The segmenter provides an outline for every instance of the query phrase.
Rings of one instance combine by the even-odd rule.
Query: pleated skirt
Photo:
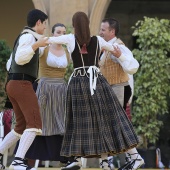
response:
[[[61,152],[62,156],[72,156],[95,157],[99,157],[103,153],[107,153],[113,155],[124,152],[132,148],[137,146],[138,142],[138,138],[135,132],[132,124],[128,118],[124,110],[121,106],[118,100],[111,87],[103,76],[99,74],[97,81],[96,89],[93,96],[91,96],[89,84],[89,78],[85,76],[72,77],[68,87],[67,93],[66,108],[66,132],[64,136]]]
[[[51,136],[36,136],[36,137],[30,148],[28,150],[25,156],[26,158],[35,160],[38,159],[43,161],[47,160],[54,161],[59,161],[64,162],[68,159],[67,158],[60,156],[60,152],[63,139],[63,136],[59,135],[53,135]]]
[[[59,135],[63,135],[65,131],[64,123],[65,111],[65,103],[67,86],[63,78],[41,78],[38,84],[37,90],[36,91],[36,95],[37,95],[40,108],[41,117],[42,121],[42,135],[44,136]]]
[[[57,161],[61,161],[63,162],[69,160],[64,157],[60,156],[61,147],[63,139],[63,135],[65,131],[64,116],[65,118],[65,106],[66,92],[67,86],[64,80],[65,79],[57,78],[52,78],[54,79],[46,78],[41,78],[38,84],[36,91],[37,96],[40,107],[40,111],[42,120],[42,136],[36,136],[36,137],[26,154],[26,158],[33,159],[46,160]]]

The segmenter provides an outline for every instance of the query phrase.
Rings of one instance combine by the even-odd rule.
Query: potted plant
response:
[[[148,143],[153,144],[156,142],[159,137],[159,132],[163,122],[159,120],[159,116],[164,114],[168,112],[168,102],[167,98],[170,93],[170,85],[169,87],[170,79],[170,57],[168,56],[170,53],[170,20],[164,19],[152,18],[144,17],[144,19],[137,22],[132,28],[134,30],[133,35],[136,39],[137,45],[138,43],[138,48],[133,50],[134,57],[139,61],[140,65],[138,72],[134,75],[135,85],[134,93],[135,99],[133,103],[132,114],[132,121],[136,130],[136,132],[141,138],[143,142],[140,147],[147,149],[148,147]]]

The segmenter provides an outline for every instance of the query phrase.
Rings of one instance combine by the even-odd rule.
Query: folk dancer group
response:
[[[6,87],[7,94],[12,104],[16,119],[16,124],[14,129],[8,133],[0,145],[0,169],[5,169],[2,163],[3,153],[20,139],[19,145],[14,159],[9,167],[10,170],[35,170],[35,168],[29,167],[25,160],[26,154],[37,135],[42,135],[42,129],[44,134],[48,136],[44,121],[42,125],[42,115],[43,104],[37,101],[43,102],[43,95],[37,95],[48,89],[50,94],[54,94],[58,93],[64,101],[65,109],[64,114],[65,120],[65,128],[61,122],[57,121],[56,127],[54,135],[64,134],[60,152],[60,156],[77,159],[76,160],[81,168],[81,157],[91,158],[92,157],[101,157],[102,170],[110,170],[108,159],[109,156],[125,152],[128,156],[128,162],[119,169],[131,169],[135,170],[145,163],[139,154],[136,149],[139,141],[131,123],[113,90],[109,82],[100,71],[99,66],[103,67],[111,59],[113,62],[115,59],[120,66],[126,65],[128,71],[128,61],[133,60],[133,56],[126,58],[126,54],[130,54],[130,51],[126,48],[121,40],[113,39],[113,42],[106,42],[110,40],[105,38],[105,34],[101,32],[102,37],[98,36],[91,36],[89,26],[89,20],[87,16],[84,12],[76,12],[72,18],[72,23],[74,30],[74,34],[61,35],[55,37],[53,36],[48,38],[43,36],[46,25],[47,15],[38,9],[34,9],[28,13],[27,20],[27,25],[17,38],[14,45],[13,51],[9,60],[8,75]],[[74,70],[70,78],[66,92],[62,73],[60,74],[57,68],[60,64],[64,74],[64,69],[68,63],[69,57],[60,58],[61,62],[56,62],[55,57],[64,55],[64,49],[60,47],[61,53],[55,53],[54,48],[58,48],[56,44],[64,44],[73,62]],[[56,67],[56,77],[52,76],[52,80],[47,78],[49,75],[41,75],[45,78],[40,77],[36,94],[32,85],[38,77],[39,64],[42,53],[44,56],[44,65],[50,72],[50,67]],[[117,31],[114,27],[108,30],[106,27],[100,29],[103,31]],[[54,87],[57,82],[58,89],[52,93],[50,87]],[[46,101],[53,106],[59,101],[52,100]],[[107,27],[108,21],[103,21]],[[100,53],[104,50],[103,57]],[[109,58],[106,53],[109,52]],[[132,74],[137,71],[133,70]],[[58,117],[60,110],[58,110]],[[63,95],[67,98],[64,99]],[[48,130],[51,128],[47,127]]]

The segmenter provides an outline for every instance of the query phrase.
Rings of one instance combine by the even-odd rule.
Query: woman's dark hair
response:
[[[109,25],[110,30],[114,29],[115,31],[115,33],[116,37],[119,32],[120,27],[119,23],[116,19],[112,18],[105,18],[107,19],[103,19],[102,22],[103,23],[107,22]]]
[[[65,25],[61,23],[59,23],[55,24],[52,28],[52,33],[54,33],[56,27],[65,27],[66,29],[66,26]]]
[[[32,28],[33,27],[35,26],[37,21],[40,20],[41,20],[41,23],[43,23],[48,17],[45,13],[40,10],[36,9],[34,9],[30,11],[27,16],[27,25]]]
[[[90,37],[91,39],[90,35],[89,20],[87,16],[84,12],[76,12],[73,16],[72,20],[72,24],[75,30],[74,31],[75,37],[78,42],[80,45],[84,45],[84,44],[88,45],[90,41]]]

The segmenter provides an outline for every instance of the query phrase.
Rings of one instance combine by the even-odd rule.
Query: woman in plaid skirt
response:
[[[74,67],[74,71],[71,75],[67,91],[66,108],[66,120],[65,118],[66,130],[60,155],[69,157],[72,156],[76,156],[80,167],[81,165],[80,157],[101,157],[102,161],[102,169],[109,170],[109,165],[107,159],[108,155],[114,155],[119,153],[126,152],[129,154],[129,159],[127,163],[119,169],[132,169],[134,170],[140,167],[144,162],[140,155],[138,153],[135,147],[138,145],[138,139],[134,131],[133,127],[126,114],[119,102],[111,87],[101,73],[98,67],[98,60],[101,50],[108,50],[112,52],[114,49],[112,45],[108,43],[102,38],[98,36],[90,36],[89,21],[87,15],[83,12],[77,12],[73,15],[72,22],[74,29],[74,34],[63,35],[59,37],[50,37],[48,41],[52,43],[66,44],[72,58]]]

